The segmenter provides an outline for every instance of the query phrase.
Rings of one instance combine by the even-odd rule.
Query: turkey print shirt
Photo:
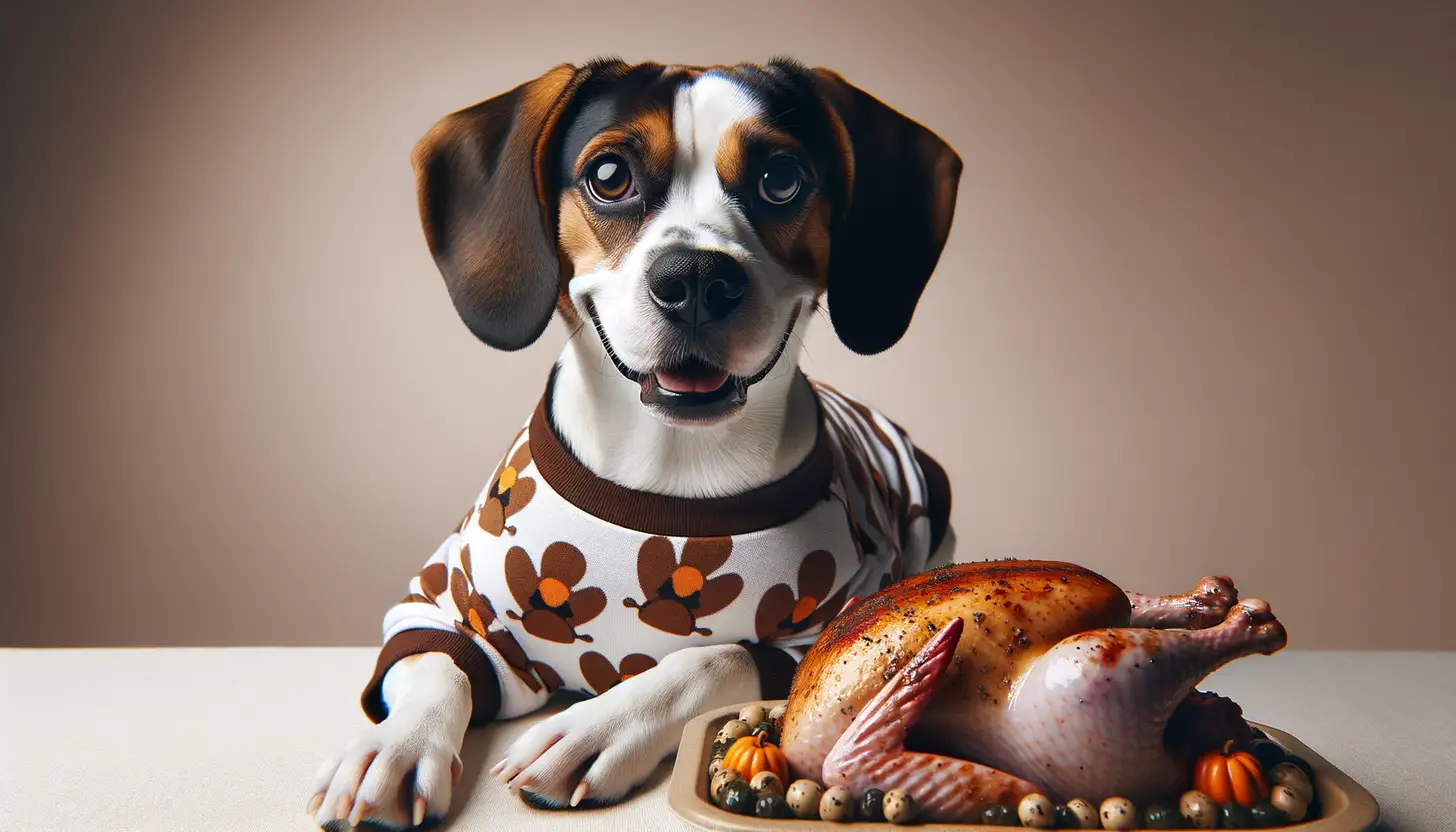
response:
[[[689,646],[728,643],[780,647],[795,663],[849,597],[866,596],[906,574],[924,570],[932,540],[924,461],[901,430],[882,414],[825,384],[810,382],[819,404],[818,439],[806,459],[785,478],[753,490],[724,498],[690,499],[633,491],[598,478],[573,458],[549,422],[548,391],[460,525],[438,548],[383,620],[384,647],[362,702],[376,722],[387,714],[380,695],[384,673],[399,658],[431,650],[447,653],[472,681],[473,722],[518,716],[538,708],[559,688],[599,695],[626,678],[648,671],[667,653]],[[935,511],[948,511],[948,495],[937,495]]]

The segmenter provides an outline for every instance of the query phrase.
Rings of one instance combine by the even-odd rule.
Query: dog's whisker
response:
[[[797,331],[790,331],[789,336],[790,340],[798,344],[801,351],[807,352],[807,346],[803,337]]]

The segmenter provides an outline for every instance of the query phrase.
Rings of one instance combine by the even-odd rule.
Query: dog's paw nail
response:
[[[325,792],[317,792],[309,801],[306,808],[306,813],[311,816],[315,814],[322,804],[325,797]]]
[[[463,763],[458,755],[452,758],[451,767],[451,777],[453,785],[459,785],[461,779],[463,775]]]
[[[373,806],[366,801],[359,801],[353,808],[348,821],[351,826],[356,826],[366,817],[373,814]]]
[[[336,819],[341,820],[346,820],[350,813],[352,806],[352,796],[345,794],[340,797],[337,807],[336,814]]]
[[[589,784],[584,780],[578,784],[569,801],[571,807],[576,807],[587,797],[589,790]]]
[[[505,783],[509,783],[523,770],[521,766],[512,764],[507,766],[498,776],[501,782]]]
[[[492,766],[492,767],[489,771],[489,776],[496,777],[502,772],[507,764],[507,759],[502,759]]]
[[[425,798],[417,796],[414,802],[412,820],[412,825],[418,827],[422,825],[424,821],[427,807]]]

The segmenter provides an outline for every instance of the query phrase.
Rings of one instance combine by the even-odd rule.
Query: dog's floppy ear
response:
[[[413,155],[420,213],[427,242],[461,319],[480,340],[499,349],[516,350],[535,342],[548,324],[558,295],[561,271],[556,242],[556,167],[552,161],[564,115],[577,91],[591,74],[614,62],[600,62],[581,69],[565,63],[550,70],[540,78],[441,119],[415,147]]]
[[[951,224],[962,163],[955,151],[928,129],[852,85],[831,70],[815,69],[813,74],[839,148],[842,209],[833,226],[827,283],[829,314],[839,340],[859,354],[874,354],[893,346],[904,335],[921,294],[934,269],[946,241]]]

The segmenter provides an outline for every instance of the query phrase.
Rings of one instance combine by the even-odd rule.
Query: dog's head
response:
[[[750,387],[776,367],[797,325],[804,323],[822,294],[827,294],[830,319],[841,341],[866,355],[886,349],[902,337],[949,233],[961,163],[955,152],[930,131],[826,70],[811,70],[789,61],[707,68],[603,61],[580,67],[560,65],[533,82],[443,118],[414,150],[420,208],[427,240],[463,321],[486,344],[511,351],[534,342],[557,308],[569,322],[593,329],[618,372],[640,388],[641,403],[670,422],[708,424],[730,416],[744,403]]]

